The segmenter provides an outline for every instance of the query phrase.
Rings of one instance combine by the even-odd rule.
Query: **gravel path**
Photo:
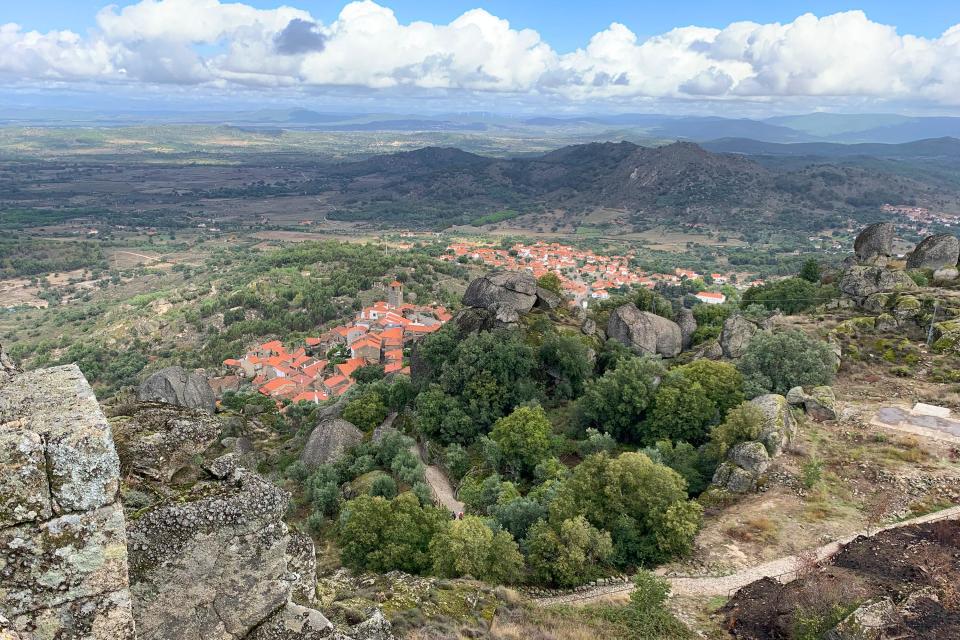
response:
[[[433,493],[435,500],[451,512],[456,513],[465,512],[465,504],[455,499],[455,493],[447,477],[439,467],[427,463],[423,452],[418,445],[414,445],[410,450],[418,456],[425,467],[425,478]]]
[[[774,577],[785,583],[794,579],[797,565],[797,556],[787,556],[724,576],[665,576],[671,586],[671,595],[700,596],[729,596],[739,588],[765,577]],[[591,590],[558,596],[534,599],[534,603],[540,606],[567,603],[585,603],[598,598],[618,593],[631,591],[633,586],[620,584],[597,587]],[[948,519],[960,519],[960,505],[951,508],[911,519],[883,526],[877,532],[915,524]],[[826,559],[837,553],[843,545],[853,540],[862,533],[857,533],[818,548],[817,553],[818,560]]]

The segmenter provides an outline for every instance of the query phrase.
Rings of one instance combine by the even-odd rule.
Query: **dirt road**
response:
[[[773,577],[785,583],[794,579],[798,560],[796,555],[787,556],[725,576],[665,576],[671,586],[671,595],[694,596],[730,596],[735,590],[764,577]],[[629,592],[633,588],[631,584],[623,585],[615,585],[603,586],[587,591],[532,600],[538,605],[543,606],[568,603],[573,604],[583,604],[616,594]],[[874,535],[880,531],[921,523],[950,519],[960,519],[960,505],[951,508],[911,519],[883,526],[869,535]],[[818,560],[824,560],[836,554],[844,545],[863,533],[857,533],[818,548],[817,553]]]
[[[455,499],[455,493],[447,477],[439,467],[427,463],[424,453],[418,445],[414,445],[410,450],[417,455],[423,463],[425,467],[425,478],[432,491],[436,501],[450,511],[454,513],[465,512],[465,504]]]

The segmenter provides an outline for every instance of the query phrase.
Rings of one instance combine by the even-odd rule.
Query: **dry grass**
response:
[[[727,529],[727,533],[733,538],[741,542],[752,542],[771,543],[776,542],[779,534],[779,524],[765,517],[754,517],[744,521],[743,523],[736,525]]]

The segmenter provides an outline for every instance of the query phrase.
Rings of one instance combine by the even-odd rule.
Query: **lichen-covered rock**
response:
[[[536,281],[532,275],[526,272],[504,271],[494,271],[472,281],[463,296],[463,305],[467,307],[482,308],[492,310],[496,306],[502,310],[511,310],[517,313],[527,313],[532,309],[537,300],[537,286]]]
[[[312,538],[298,529],[291,529],[289,542],[287,548],[287,563],[290,570],[294,575],[291,591],[291,599],[295,602],[306,605],[313,604],[316,600],[316,584],[317,580],[316,569],[316,551]]]
[[[698,326],[692,311],[684,307],[680,309],[675,318],[676,324],[680,327],[682,339],[682,348],[687,349],[690,347],[693,335]]]
[[[895,606],[889,597],[883,597],[865,603],[857,608],[835,627],[829,631],[823,636],[825,640],[881,640],[889,638],[899,638],[912,637],[913,634],[903,635],[904,629]]]
[[[203,452],[220,438],[223,426],[218,419],[205,412],[171,404],[145,402],[137,405],[129,415],[115,418],[111,420],[122,465],[137,475],[155,480],[168,481],[183,467],[192,464],[195,457]]]
[[[954,353],[960,355],[960,320],[951,320],[935,323],[933,326],[933,335],[934,341],[932,346],[933,350],[939,353]]]
[[[928,269],[955,268],[960,258],[960,241],[956,236],[949,234],[939,234],[925,237],[908,256],[906,265],[908,269]]]
[[[739,443],[733,446],[728,453],[728,460],[744,470],[756,476],[764,473],[769,467],[771,463],[770,457],[765,447],[761,442],[753,441]]]
[[[137,393],[137,399],[142,402],[160,402],[182,406],[214,413],[216,406],[216,398],[205,376],[195,372],[189,372],[178,366],[172,366],[161,370],[148,377],[140,386]]]
[[[732,462],[727,461],[720,464],[717,468],[712,479],[713,484],[733,493],[741,494],[750,492],[756,489],[758,480],[757,476],[741,468]]]
[[[108,424],[87,382],[73,365],[21,373],[12,370],[0,380],[0,579],[0,612],[11,630],[30,640],[78,638],[133,640],[134,632],[127,578],[127,561],[124,514],[118,501],[119,465]]]
[[[45,457],[54,514],[95,509],[114,502],[119,486],[119,464],[109,425],[83,375],[74,364],[23,373],[15,376],[0,389],[0,424],[18,422],[22,429],[38,434],[45,442]]]
[[[301,455],[302,462],[310,468],[314,468],[322,464],[335,461],[348,449],[360,443],[363,438],[363,434],[356,426],[341,418],[336,418],[321,421],[312,431]]]
[[[591,336],[595,334],[597,330],[597,326],[595,321],[591,318],[587,318],[583,320],[580,328],[582,333],[587,336]]]
[[[885,259],[891,254],[895,231],[893,223],[881,223],[871,224],[860,232],[855,239],[854,248],[855,254],[859,263],[873,265],[881,263],[885,263]]]
[[[610,315],[607,328],[607,335],[611,338],[619,341],[641,354],[650,355],[658,354],[670,358],[680,353],[682,345],[682,334],[679,326],[670,320],[649,312],[641,311],[633,304],[629,303],[614,310]]]
[[[841,292],[858,300],[862,300],[875,293],[895,291],[912,291],[917,289],[917,285],[905,272],[891,270],[879,267],[863,266],[857,266],[844,271],[839,284],[839,288]]]
[[[465,307],[459,310],[450,321],[462,335],[483,331],[488,331],[503,326],[498,323],[495,312],[484,308]],[[416,342],[411,352],[411,375],[415,378],[420,377],[422,369],[418,368],[420,358],[416,358]]]
[[[760,329],[757,325],[741,315],[737,314],[726,319],[723,325],[719,341],[724,356],[731,359],[737,359],[743,356],[750,341]]]
[[[241,466],[240,461],[241,457],[238,453],[232,452],[220,456],[209,462],[203,465],[204,470],[208,472],[213,478],[220,479],[225,479],[231,475]]]
[[[289,602],[254,629],[244,640],[317,640],[330,637],[334,632],[334,626],[319,611]]]
[[[536,299],[535,306],[540,309],[551,310],[555,309],[560,306],[562,299],[560,295],[542,287],[538,286],[536,290]]]
[[[134,615],[140,640],[169,640],[194,637],[210,640],[231,640],[242,638],[288,602],[293,580],[287,563],[288,531],[283,519],[288,500],[286,493],[253,473],[238,470],[226,481],[197,484],[180,502],[161,506],[146,513],[130,523],[128,531],[129,566]]]
[[[807,394],[801,386],[796,386],[789,390],[785,397],[787,401],[791,406],[802,407],[807,397]]]
[[[90,597],[68,601],[57,607],[35,611],[11,619],[10,624],[20,632],[20,640],[63,640],[70,639],[99,640],[133,640],[137,638],[131,610],[130,594],[126,589],[119,591],[112,591]]]
[[[344,640],[381,640],[396,640],[392,632],[392,625],[384,616],[378,608],[370,618],[363,622],[352,627],[348,631],[348,636],[344,637]]]
[[[749,401],[763,413],[764,421],[759,438],[766,448],[770,456],[776,456],[780,454],[785,446],[792,440],[796,433],[797,424],[786,398],[778,394],[766,394]]]
[[[898,329],[898,324],[897,320],[893,315],[886,313],[882,313],[876,317],[874,325],[878,331],[892,331]]]
[[[724,355],[723,350],[718,340],[711,340],[697,347],[692,353],[694,359],[699,359],[720,360]]]
[[[807,414],[814,420],[818,422],[837,420],[836,397],[832,388],[828,386],[817,386],[812,389],[810,393],[804,400],[804,408]]]
[[[9,423],[4,425],[0,435],[0,529],[21,523],[49,519],[52,515],[52,506],[50,502],[50,491],[47,481],[43,440],[37,433],[21,428],[18,423]]]
[[[909,295],[904,295],[898,297],[892,310],[892,314],[899,323],[917,320],[920,316],[922,312],[922,306],[919,300],[915,296]]]

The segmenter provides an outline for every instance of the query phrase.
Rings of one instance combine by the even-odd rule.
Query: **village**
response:
[[[684,280],[701,280],[718,288],[728,284],[738,289],[763,284],[763,280],[738,278],[737,274],[701,274],[689,269],[676,268],[672,274],[649,273],[630,267],[631,255],[600,255],[590,251],[556,243],[546,243],[541,241],[530,245],[518,243],[507,249],[467,242],[452,243],[441,259],[452,260],[463,258],[480,262],[489,267],[510,270],[528,270],[537,278],[550,273],[556,274],[560,279],[562,291],[568,299],[585,308],[590,302],[609,299],[612,294],[624,288],[643,287],[653,290],[658,283],[679,284]],[[694,295],[699,301],[708,304],[723,304],[728,297],[723,292],[703,290]]]
[[[365,367],[382,367],[384,374],[410,373],[406,361],[410,345],[421,337],[437,330],[453,317],[444,307],[437,305],[423,306],[405,302],[402,282],[394,281],[389,285],[387,301],[378,301],[360,310],[351,322],[334,327],[315,337],[307,337],[303,344],[289,349],[281,340],[272,340],[257,346],[239,358],[224,360],[223,365],[229,373],[211,380],[211,384],[217,392],[236,390],[248,384],[260,393],[277,401],[320,403],[342,395],[355,384],[357,371]]]
[[[411,344],[423,336],[436,331],[453,317],[448,310],[438,305],[416,305],[405,301],[402,283],[395,280],[388,285],[386,298],[361,309],[351,322],[334,327],[315,337],[308,337],[300,344],[286,346],[282,340],[271,340],[258,345],[242,356],[223,361],[224,374],[209,380],[217,394],[249,387],[280,404],[306,402],[318,404],[343,395],[357,382],[357,372],[366,367],[382,367],[383,374],[409,373],[407,358]],[[603,255],[561,244],[541,242],[531,244],[517,243],[509,249],[469,242],[452,243],[441,259],[450,261],[467,259],[491,268],[531,272],[537,279],[551,273],[556,275],[568,304],[586,307],[629,289],[641,287],[653,290],[659,283],[676,285],[688,280],[700,280],[708,286],[692,295],[703,304],[723,304],[728,296],[718,289],[727,285],[739,290],[764,283],[740,274],[702,274],[690,269],[676,268],[672,274],[648,273],[631,267],[631,255]]]

